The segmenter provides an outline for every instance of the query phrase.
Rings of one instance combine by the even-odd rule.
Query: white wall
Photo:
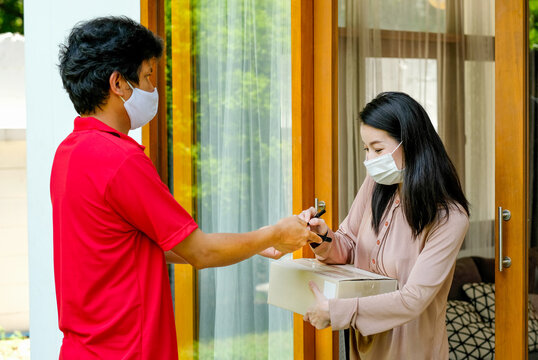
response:
[[[73,120],[76,114],[70,101],[62,86],[57,67],[58,61],[58,45],[63,42],[75,23],[98,16],[111,15],[126,15],[136,20],[140,19],[140,0],[83,0],[25,0],[24,7],[26,73],[28,196],[28,227],[30,295],[30,321],[31,353],[34,360],[58,358],[59,347],[61,343],[61,334],[58,329],[53,270],[52,221],[49,187],[50,174],[54,153],[58,145],[73,130]],[[130,135],[140,142],[140,131]]]
[[[19,34],[5,33],[0,35],[0,94],[0,273],[5,275],[0,278],[0,294],[9,294],[9,296],[0,296],[0,326],[9,331],[19,330],[27,331],[29,327],[28,262],[26,174],[26,116],[24,62],[24,37]]]
[[[0,129],[0,275],[0,294],[9,294],[9,296],[0,296],[0,326],[9,331],[19,330],[26,332],[29,328],[28,268],[27,218],[26,173],[26,145],[24,129]]]
[[[0,129],[26,129],[26,115],[24,71],[24,37],[19,34],[5,33],[0,35],[0,80],[0,113]]]

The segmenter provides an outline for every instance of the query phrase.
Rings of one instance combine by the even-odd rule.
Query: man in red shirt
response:
[[[178,204],[160,179],[153,165],[141,146],[127,135],[129,130],[142,126],[151,120],[157,112],[158,94],[150,80],[155,60],[161,56],[163,48],[161,40],[141,25],[125,17],[106,17],[78,24],[72,31],[60,52],[60,72],[64,86],[80,116],[75,119],[74,130],[58,147],[54,160],[51,177],[51,195],[53,210],[55,282],[60,329],[64,335],[60,359],[177,359],[177,347],[171,295],[166,261],[187,262],[198,268],[229,265],[238,262],[270,248],[276,257],[304,246],[308,241],[321,242],[317,235],[307,230],[306,223],[297,217],[284,218],[275,225],[245,234],[207,234],[201,231],[187,212]]]

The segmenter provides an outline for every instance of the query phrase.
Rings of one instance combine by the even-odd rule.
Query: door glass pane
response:
[[[292,213],[291,144],[291,27],[290,0],[252,2],[244,0],[195,0],[193,4],[193,28],[196,76],[195,89],[197,216],[201,229],[206,232],[247,232],[273,223]],[[268,259],[256,257],[229,267],[203,270],[199,272],[199,345],[200,359],[291,359],[293,355],[293,314],[267,305]]]
[[[462,284],[473,283],[481,284],[482,293],[494,300],[495,263],[494,233],[495,211],[495,149],[494,145],[495,115],[494,15],[495,11],[494,1],[442,1],[416,0],[392,1],[388,0],[372,1],[339,0],[339,211],[341,219],[345,217],[362,181],[366,175],[363,164],[364,157],[361,151],[358,114],[365,104],[382,91],[402,91],[408,93],[424,106],[457,169],[466,195],[470,203],[470,227],[457,261],[448,304],[446,321],[449,340],[450,358],[458,358],[458,353],[471,352],[476,358],[488,358],[494,352],[494,302],[481,308],[470,288],[467,295]],[[447,32],[447,36],[427,36],[424,32]]]
[[[401,91],[406,93],[421,103],[427,112],[434,127],[437,131],[438,125],[438,109],[437,104],[438,100],[437,89],[438,83],[437,74],[438,72],[436,59],[417,59],[395,58],[366,58],[365,69],[365,78],[367,86],[365,95],[367,99],[373,99],[379,92],[390,91]]]
[[[345,27],[350,21],[346,19],[346,12],[355,13],[357,16],[359,12],[369,13],[373,16],[367,16],[365,26],[387,30],[391,30],[421,32],[445,32],[446,24],[445,14],[446,6],[446,0],[377,0],[373,1],[367,0],[338,0],[338,21],[339,27]]]

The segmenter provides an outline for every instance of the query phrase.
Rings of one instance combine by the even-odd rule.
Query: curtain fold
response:
[[[291,12],[289,0],[226,0],[193,0],[194,21],[193,25],[196,78],[195,82],[197,217],[201,229],[206,232],[247,232],[275,222],[282,217],[291,215],[291,48]],[[269,260],[258,256],[230,267],[203,270],[199,272],[199,342],[200,359],[284,359],[293,357],[293,319],[291,313],[266,305]]]

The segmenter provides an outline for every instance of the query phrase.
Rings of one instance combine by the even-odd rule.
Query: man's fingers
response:
[[[315,296],[317,300],[324,300],[325,298],[325,297],[321,292],[318,287],[316,283],[312,281],[309,281],[309,286]]]
[[[304,226],[307,226],[308,224],[308,222],[299,216],[297,216],[297,218],[300,224]]]
[[[310,322],[309,317],[309,312],[307,311],[304,316],[303,318],[305,322]]]
[[[307,239],[312,242],[319,243],[323,242],[322,241],[321,237],[319,236],[315,233],[311,231],[308,231],[308,234]]]

